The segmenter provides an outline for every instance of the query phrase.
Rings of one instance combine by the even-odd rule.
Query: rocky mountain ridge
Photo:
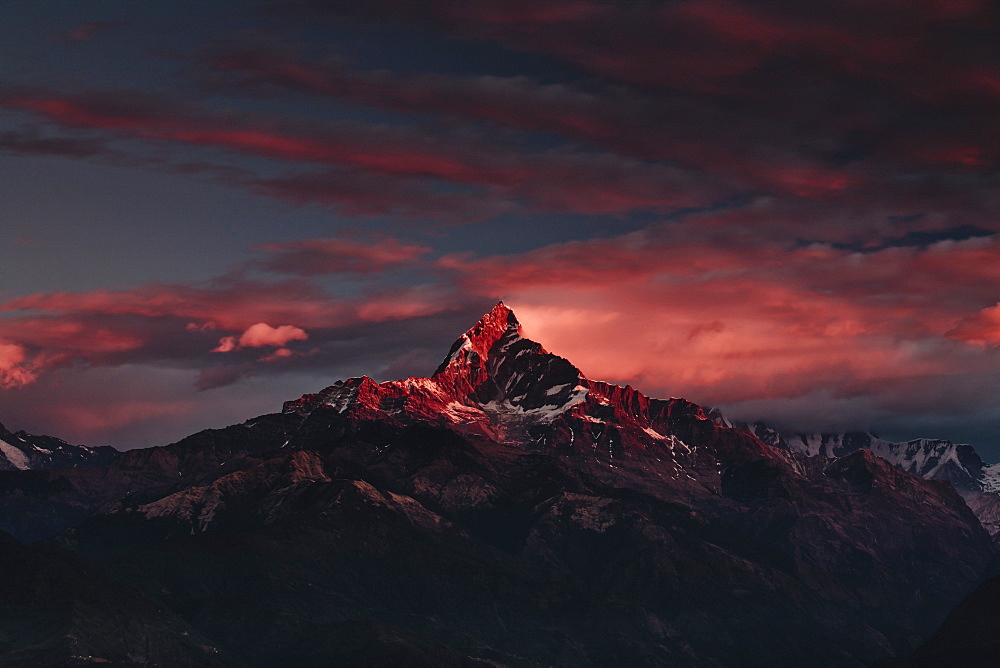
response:
[[[586,379],[571,363],[523,337],[514,314],[502,302],[457,341],[433,377],[377,383],[369,378],[348,379],[285,404],[283,411],[218,430],[206,430],[169,446],[126,452],[102,467],[0,472],[0,526],[23,540],[49,536],[50,543],[83,556],[157,604],[211,647],[213,662],[262,665],[366,662],[370,665],[598,665],[621,664],[736,665],[859,665],[911,651],[976,583],[995,554],[991,540],[951,484],[912,475],[863,450],[830,461],[779,448],[684,399],[654,400],[633,389]]]

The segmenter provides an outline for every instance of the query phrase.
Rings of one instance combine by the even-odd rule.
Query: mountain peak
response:
[[[506,353],[518,340],[523,340],[521,326],[513,311],[500,300],[488,313],[484,314],[476,324],[455,341],[445,359],[434,373],[434,378],[449,370],[467,373],[472,368],[485,368],[486,361],[493,355]],[[539,346],[539,352],[545,353]],[[496,346],[502,340],[503,344]]]
[[[565,359],[549,353],[538,343],[524,337],[520,324],[512,310],[500,301],[453,344],[447,356],[432,377],[435,381],[460,389],[460,394],[473,398],[479,404],[494,402],[510,402],[516,405],[531,403],[554,404],[556,395],[565,402],[583,379],[579,371]],[[542,397],[534,397],[539,393],[552,392]]]

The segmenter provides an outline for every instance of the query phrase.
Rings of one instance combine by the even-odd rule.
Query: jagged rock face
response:
[[[0,423],[0,471],[21,470],[41,470],[80,466],[100,466],[110,462],[120,453],[110,446],[92,447],[80,445],[71,445],[60,439],[48,436],[40,436],[29,434],[23,431],[10,432]]]
[[[0,473],[0,522],[25,513],[64,519],[56,542],[109,564],[127,583],[154,595],[238,663],[349,663],[390,645],[404,652],[395,663],[550,665],[734,665],[748,662],[763,665],[860,665],[912,649],[976,581],[993,555],[992,542],[949,484],[917,478],[865,452],[831,461],[791,452],[683,399],[655,400],[634,389],[587,379],[567,361],[524,338],[511,310],[500,304],[457,341],[433,377],[378,383],[367,377],[350,379],[285,404],[284,411],[220,430],[207,430],[168,447],[126,452],[106,467]],[[344,655],[351,632],[371,640]]]
[[[307,415],[320,406],[328,406],[355,419],[382,420],[397,424],[428,422],[446,425],[460,433],[485,436],[499,442],[513,443],[530,441],[529,430],[533,426],[550,422],[588,394],[581,373],[565,359],[548,353],[538,344],[522,337],[520,326],[512,311],[501,302],[472,328],[456,341],[448,355],[431,378],[416,378],[378,383],[366,377],[342,381],[315,394],[285,404],[284,411]]]
[[[637,450],[623,453],[621,461],[582,452],[554,455],[467,438],[444,428],[418,425],[385,429],[376,423],[351,423],[333,409],[313,416],[333,418],[322,430],[295,433],[286,448],[249,455],[238,469],[160,497],[102,512],[61,535],[57,541],[113,564],[136,586],[175,601],[187,621],[240,661],[281,662],[275,651],[318,618],[352,619],[357,613],[465,654],[506,664],[528,659],[544,664],[607,665],[616,663],[733,665],[748,653],[770,665],[796,665],[813,660],[855,666],[908,648],[943,612],[949,591],[970,587],[989,558],[988,541],[959,497],[943,483],[919,480],[873,457],[852,456],[824,470],[797,472],[789,461],[735,450],[739,457],[724,459],[731,446],[708,420],[693,418],[718,445],[700,444],[683,464]],[[267,629],[259,637],[239,628]],[[643,472],[659,484],[644,485]],[[699,467],[698,455],[713,459]]]

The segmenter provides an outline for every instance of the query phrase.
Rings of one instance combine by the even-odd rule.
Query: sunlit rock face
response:
[[[444,425],[461,433],[482,435],[502,443],[522,443],[535,440],[530,428],[551,423],[585,398],[588,390],[578,369],[563,358],[547,353],[539,344],[522,337],[520,326],[513,312],[501,302],[455,342],[446,358],[431,378],[417,378],[377,383],[366,377],[347,380],[285,405],[285,412],[308,413],[320,406],[331,407],[356,419],[379,419],[401,424],[421,421]]]

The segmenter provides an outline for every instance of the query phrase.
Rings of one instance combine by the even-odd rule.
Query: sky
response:
[[[632,385],[655,397],[677,396],[786,430],[872,429],[886,439],[942,438],[971,443],[991,463],[1000,456],[1000,8],[981,0],[919,0],[599,2],[595,0],[430,0],[234,2],[35,1],[0,2],[0,419],[7,427],[125,449],[165,444],[197,431],[280,410],[282,402],[355,375],[384,380],[431,374],[455,338],[501,299],[516,312],[528,336],[573,362],[590,378]]]

